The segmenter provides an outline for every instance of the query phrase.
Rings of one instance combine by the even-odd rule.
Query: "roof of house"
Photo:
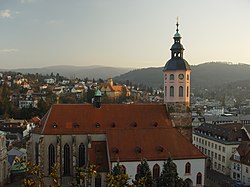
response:
[[[203,124],[196,128],[195,129],[194,133],[196,134],[200,134],[200,135],[212,138],[216,138],[215,137],[219,140],[217,141],[232,142],[238,142],[246,140],[248,140],[248,138],[245,132],[242,128],[243,126],[242,124],[234,123],[225,124],[217,125],[213,124],[203,123]]]
[[[153,128],[158,127],[162,127],[171,128],[172,126],[171,122],[168,116],[165,105],[153,104],[135,104],[131,105],[123,104],[102,104],[100,108],[98,108],[91,104],[56,104],[58,105],[53,105],[47,113],[41,120],[38,127],[34,129],[34,133],[45,134],[78,134],[101,133],[105,133],[107,129],[112,128],[118,128],[123,129],[136,127],[139,128],[145,128],[149,127]]]
[[[147,158],[147,160],[163,160],[170,156],[174,159],[190,159],[205,158],[205,156],[193,145],[182,135],[174,128],[166,128],[163,127],[159,128],[154,128],[156,129],[148,128],[138,130],[137,128],[132,129],[128,129],[125,131],[121,129],[111,129],[107,130],[107,140],[109,147],[109,153],[111,161],[115,162],[116,160],[123,161],[139,161],[143,158]]]
[[[242,163],[250,166],[250,141],[243,141],[238,147],[237,149],[236,149],[240,156],[240,162]],[[232,155],[230,159],[233,160],[234,160],[234,156]]]

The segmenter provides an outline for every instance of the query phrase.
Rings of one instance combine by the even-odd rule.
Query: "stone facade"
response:
[[[4,132],[0,131],[0,187],[5,186],[3,185],[7,182],[8,174],[7,154],[6,139],[6,134]]]

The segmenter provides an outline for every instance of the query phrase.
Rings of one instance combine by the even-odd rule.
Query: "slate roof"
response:
[[[243,141],[238,147],[237,149],[236,149],[240,156],[240,162],[246,165],[250,166],[250,141]],[[234,160],[234,155],[231,156],[233,157],[229,158],[234,161],[239,162],[236,160]]]
[[[172,70],[191,70],[190,66],[186,60],[180,57],[175,57],[171,58],[171,59],[166,62],[168,63],[166,63],[164,68],[163,71]]]
[[[198,134],[204,136],[205,136],[211,139],[212,138],[225,143],[232,142],[238,142],[246,140],[248,140],[248,138],[245,132],[242,128],[243,126],[242,124],[234,123],[225,124],[217,125],[213,124],[203,123],[203,124],[196,128],[195,127],[194,134]]]

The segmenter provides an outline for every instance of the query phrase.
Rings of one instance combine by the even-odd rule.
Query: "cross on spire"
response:
[[[177,34],[179,30],[178,26],[179,28],[179,22],[178,24],[179,17],[177,15],[176,21],[177,19],[176,27],[177,25],[177,30],[176,28]]]

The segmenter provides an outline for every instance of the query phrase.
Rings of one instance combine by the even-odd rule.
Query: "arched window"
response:
[[[85,164],[85,147],[83,143],[82,142],[79,146],[79,167],[83,167]]]
[[[65,144],[64,147],[64,175],[70,175],[70,146],[67,144]]]
[[[170,74],[170,80],[174,80],[174,74]]]
[[[187,97],[189,97],[189,87],[187,85]]]
[[[196,177],[196,184],[202,184],[202,174],[199,172]]]
[[[174,97],[174,86],[171,86],[170,89],[170,96],[173,97]]]
[[[126,167],[123,165],[119,166],[121,167],[120,170],[121,168],[121,173],[124,174],[126,174]]]
[[[101,183],[102,179],[100,174],[97,174],[95,178],[95,187],[101,187]]]
[[[187,80],[189,80],[189,74],[187,74]]]
[[[39,145],[36,141],[35,146],[35,162],[37,166],[39,163]]]
[[[157,164],[156,163],[153,167],[153,177],[155,180],[159,178],[160,174],[160,166]]]
[[[179,97],[183,97],[183,87],[181,85],[179,88]]]
[[[137,174],[141,173],[140,172],[140,168],[141,164],[140,163],[137,167]]]
[[[186,163],[185,168],[185,172],[186,174],[190,174],[191,172],[191,165],[188,161],[188,163]]]
[[[48,162],[49,170],[49,175],[51,173],[52,169],[53,165],[54,167],[55,161],[55,150],[54,145],[50,144],[48,150],[48,160],[49,164]]]

